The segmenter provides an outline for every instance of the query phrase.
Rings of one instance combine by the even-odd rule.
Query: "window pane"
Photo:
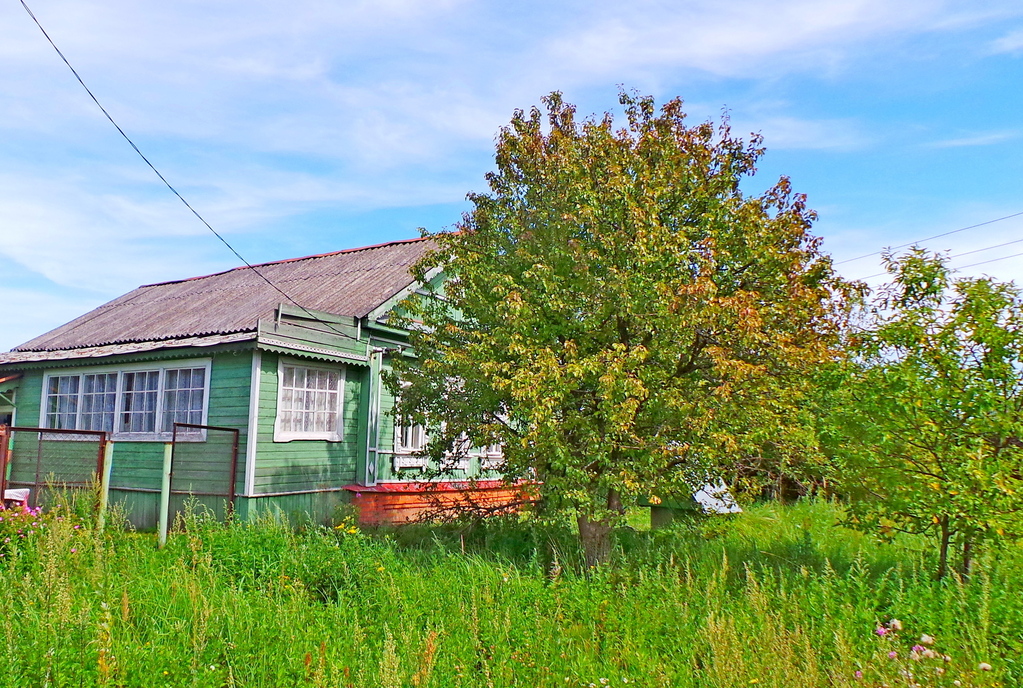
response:
[[[201,424],[205,389],[204,390],[205,368],[189,368],[165,370],[163,419],[161,426],[163,432],[172,432],[174,422],[197,424]]]
[[[81,419],[79,429],[113,431],[116,394],[117,373],[83,375],[83,385]]]
[[[79,403],[79,397],[80,376],[51,376],[47,385],[46,414],[45,423],[47,427],[62,429],[77,429],[77,415]]]
[[[122,383],[122,406],[120,431],[130,433],[151,433],[156,431],[156,407],[160,372],[156,371],[144,371],[140,372],[127,372],[123,374]]]

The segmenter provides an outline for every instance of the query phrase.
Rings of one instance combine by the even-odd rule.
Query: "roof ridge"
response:
[[[425,241],[432,237],[419,237],[410,239],[396,240],[362,247],[352,248],[300,257],[236,267],[226,270],[209,274],[181,279],[141,285],[137,289],[183,283],[205,279],[222,275],[237,271],[289,263],[306,260],[387,247],[394,245]]]

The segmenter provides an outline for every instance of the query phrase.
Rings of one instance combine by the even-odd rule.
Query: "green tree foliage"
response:
[[[838,418],[839,470],[852,497],[853,519],[863,528],[920,533],[935,537],[939,543],[939,578],[947,572],[949,545],[957,541],[962,549],[962,572],[969,573],[972,548],[983,540],[1021,531],[1019,513],[1023,503],[1023,297],[1016,286],[983,278],[953,278],[941,257],[916,248],[902,257],[884,256],[894,280],[869,306],[864,327],[851,338],[850,373],[842,381]]]
[[[416,268],[422,280],[439,264],[450,279],[433,296],[406,303],[416,361],[397,361],[392,386],[404,379],[399,413],[435,428],[430,450],[437,461],[460,445],[504,444],[507,476],[537,478],[545,507],[574,513],[590,564],[608,558],[611,528],[620,521],[623,505],[641,495],[688,494],[708,476],[734,470],[736,461],[761,454],[765,445],[787,461],[805,452],[807,433],[790,417],[804,390],[804,370],[832,357],[839,303],[831,264],[808,231],[815,215],[784,178],[758,197],[742,193],[739,181],[752,174],[763,151],[756,135],[749,143],[732,136],[727,123],[687,126],[680,99],[672,100],[657,111],[652,99],[621,94],[628,125],[616,129],[610,115],[577,122],[574,109],[556,92],[545,98],[546,113],[517,111],[498,137],[495,171],[487,175],[490,193],[469,195],[474,206],[454,232],[434,235],[438,248]]]

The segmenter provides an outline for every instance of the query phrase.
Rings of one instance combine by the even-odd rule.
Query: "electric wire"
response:
[[[839,265],[859,260],[881,254],[885,250],[897,250],[935,239],[940,238],[997,222],[1002,221],[1016,217],[1023,216],[1023,210],[1009,215],[954,230],[929,237],[886,249],[880,250],[853,258],[843,260],[834,263],[834,265]]]
[[[1019,253],[1013,254],[979,262],[959,267],[955,269],[963,269],[1007,259],[1016,257],[1023,256],[1023,252]]]
[[[959,270],[969,268],[1021,256],[1023,256],[1023,252],[1019,253],[1003,256],[962,266],[956,266],[952,269]],[[973,250],[958,254],[948,256],[948,259],[952,259],[1012,244],[1023,242],[1023,239],[1021,239],[985,248]],[[860,281],[871,279],[890,274],[886,271],[857,279]]]
[[[35,24],[99,109],[138,155],[165,185],[206,228],[230,250],[232,254],[236,257],[272,288],[315,321],[319,322],[341,336],[357,341],[358,338],[339,330],[329,323],[318,318],[308,309],[303,306],[264,275],[253,265],[246,260],[175,188],[143,153],[104,107],[63,53],[58,47],[24,0],[19,1]]]

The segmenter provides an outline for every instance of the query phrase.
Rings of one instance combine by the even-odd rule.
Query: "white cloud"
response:
[[[855,120],[847,119],[820,119],[816,120],[777,115],[767,115],[755,120],[742,120],[754,124],[749,128],[758,130],[763,136],[765,146],[770,150],[818,150],[851,151],[867,146],[872,140]],[[733,124],[733,131],[744,131],[741,127]]]
[[[762,76],[783,70],[819,70],[837,59],[840,51],[856,41],[871,40],[907,31],[921,31],[941,7],[940,1],[920,0],[894,3],[883,0],[839,0],[823,3],[816,0],[795,0],[767,3],[756,0],[729,2],[667,2],[648,0],[615,6],[629,9],[605,13],[574,31],[553,39],[550,51],[570,70],[587,73],[628,73],[661,66],[687,67],[722,76]]]
[[[990,46],[990,52],[995,54],[1002,53],[1008,53],[1013,54],[1023,52],[1023,28],[1009,33],[992,42]]]
[[[948,148],[963,147],[986,146],[1004,142],[1019,138],[1021,132],[1014,130],[1002,131],[991,132],[933,142],[926,145],[933,148]]]

